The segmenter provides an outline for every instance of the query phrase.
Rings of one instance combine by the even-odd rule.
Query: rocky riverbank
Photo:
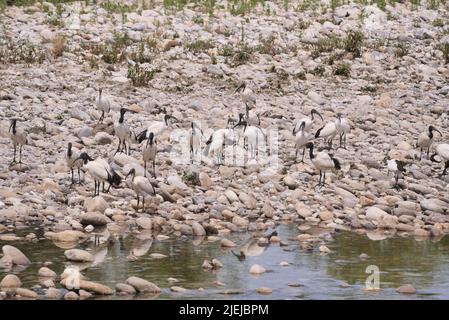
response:
[[[266,2],[255,7],[229,7],[225,1],[218,1],[214,8],[188,5],[180,10],[157,3],[116,5],[110,2],[74,2],[58,5],[44,2],[22,7],[8,6],[2,10],[0,28],[0,145],[0,240],[13,243],[20,240],[40,241],[33,233],[22,238],[15,232],[31,224],[43,226],[47,238],[71,248],[83,241],[100,241],[129,232],[147,234],[160,240],[165,237],[198,236],[220,241],[224,247],[235,246],[226,237],[229,233],[243,231],[258,232],[257,238],[283,221],[298,224],[298,239],[307,250],[325,251],[325,241],[307,232],[310,225],[328,228],[330,233],[343,229],[367,234],[374,241],[393,234],[440,238],[448,232],[449,176],[438,177],[443,167],[421,157],[416,145],[418,135],[432,125],[443,131],[437,142],[448,142],[449,15],[447,4],[415,6],[407,2],[388,4],[384,7],[354,3],[333,7],[329,1],[295,4]],[[225,128],[227,116],[244,112],[240,96],[233,92],[241,80],[251,80],[262,127],[278,133],[277,165],[215,166],[173,161],[173,152],[181,144],[170,143],[168,132],[158,145],[157,172],[158,196],[148,202],[145,213],[135,213],[136,202],[134,193],[124,181],[121,188],[91,199],[93,182],[87,175],[83,185],[70,185],[69,172],[64,159],[68,141],[95,156],[109,158],[122,177],[132,168],[142,175],[141,147],[135,145],[131,156],[115,152],[118,141],[113,135],[113,125],[121,106],[136,111],[126,119],[138,133],[154,120],[161,120],[163,108],[182,121],[179,127],[188,131],[190,121],[200,122],[204,131]],[[312,108],[320,110],[325,122],[335,120],[338,111],[351,121],[352,129],[347,138],[349,148],[333,150],[334,156],[342,162],[342,172],[328,175],[326,187],[317,188],[317,173],[306,156],[305,164],[296,163],[292,129],[295,117],[308,114]],[[9,166],[13,153],[8,131],[10,117],[23,118],[17,125],[29,131],[29,143],[23,150],[24,165]],[[407,172],[396,189],[383,161],[387,156],[405,161]],[[112,110],[101,125],[97,123],[100,115],[95,106],[96,89],[102,86],[112,102]],[[121,288],[125,291],[149,286],[129,280]],[[4,247],[1,264],[8,266],[16,262]],[[84,291],[96,292],[95,285],[87,281]],[[19,287],[17,279],[8,277],[7,282]],[[19,295],[32,297],[32,293],[22,290]],[[129,260],[140,258],[138,253],[130,255]],[[87,252],[81,258],[91,259]],[[281,243],[287,239],[273,239]]]

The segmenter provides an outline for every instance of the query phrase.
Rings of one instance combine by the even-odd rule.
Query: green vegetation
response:
[[[128,65],[128,69],[127,78],[131,80],[132,84],[135,86],[146,86],[148,85],[150,80],[152,80],[155,74],[161,71],[160,69],[147,67],[146,66],[142,66],[138,63],[132,65]]]
[[[409,52],[410,46],[405,42],[398,42],[394,44],[394,52],[396,57],[402,57],[408,54]]]
[[[42,63],[46,59],[47,55],[47,51],[40,47],[36,46],[31,43],[27,41],[21,41],[15,42],[9,37],[0,37],[0,63],[29,63],[27,64],[36,63]]]
[[[351,65],[347,63],[342,63],[338,65],[337,65],[335,69],[334,70],[334,75],[336,75],[348,77],[350,76],[351,69]]]
[[[198,172],[194,171],[184,171],[182,178],[185,183],[189,185],[193,185],[195,186],[200,185],[199,174]]]
[[[444,63],[447,64],[449,63],[449,43],[445,43],[438,46],[438,49],[442,51],[443,55]]]
[[[344,42],[344,48],[347,52],[351,52],[352,53],[354,57],[360,57],[364,39],[364,36],[362,32],[357,30],[356,31],[350,30]]]
[[[212,41],[210,40],[197,40],[195,41],[186,43],[185,46],[186,49],[196,54],[200,53],[205,52],[210,49],[214,48],[214,45]]]
[[[312,45],[312,57],[316,58],[322,54],[328,52],[332,52],[338,49],[342,49],[353,54],[354,57],[359,57],[361,54],[362,48],[364,44],[364,36],[362,32],[358,30],[350,30],[345,38],[339,38],[335,36],[324,38],[320,38],[317,43]]]

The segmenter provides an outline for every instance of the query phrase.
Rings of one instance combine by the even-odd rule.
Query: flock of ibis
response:
[[[152,163],[152,176],[156,178],[156,157],[158,152],[157,143],[163,133],[172,129],[174,123],[181,121],[167,113],[164,108],[162,121],[155,121],[144,130],[137,134],[131,126],[126,123],[125,116],[127,112],[134,112],[125,108],[121,108],[119,118],[114,124],[114,133],[118,140],[118,146],[115,153],[123,152],[130,155],[132,145],[143,143],[142,150],[142,158],[144,166],[144,176],[137,175],[136,170],[132,169],[123,177],[115,171],[108,161],[102,158],[93,159],[86,151],[81,152],[69,142],[65,156],[66,162],[70,170],[72,184],[75,183],[74,172],[77,171],[79,184],[81,182],[80,171],[88,173],[94,181],[94,196],[100,195],[100,184],[103,192],[108,192],[111,186],[116,187],[121,184],[122,180],[130,178],[131,188],[136,192],[138,212],[141,197],[143,209],[145,205],[145,197],[156,195],[157,182],[147,179],[147,162]],[[191,161],[199,158],[201,154],[214,158],[217,165],[222,164],[224,156],[224,149],[226,145],[237,145],[243,137],[243,146],[251,159],[256,159],[259,144],[268,144],[266,129],[262,128],[260,120],[266,113],[256,114],[254,111],[256,104],[255,94],[245,81],[237,89],[245,106],[245,113],[240,113],[237,120],[229,116],[226,128],[217,129],[208,138],[203,140],[203,132],[198,124],[194,122],[190,122],[189,148]],[[340,160],[336,159],[330,151],[334,148],[333,141],[338,135],[340,148],[346,149],[346,138],[351,129],[350,121],[338,113],[335,121],[328,122],[321,126],[315,133],[311,132],[314,123],[319,121],[324,123],[323,117],[316,109],[312,109],[310,115],[295,120],[292,133],[294,137],[295,147],[295,163],[301,150],[303,163],[307,150],[311,163],[320,174],[318,186],[324,186],[327,172],[341,169]],[[449,167],[449,144],[445,143],[436,144],[433,155],[430,154],[433,146],[435,132],[442,136],[441,131],[431,125],[426,132],[422,132],[417,139],[417,146],[421,151],[421,158],[424,151],[430,161],[444,164],[442,175],[446,174]],[[14,118],[10,120],[9,134],[14,148],[14,156],[11,164],[22,164],[22,147],[27,144],[27,132],[17,125],[18,119]],[[398,180],[401,174],[406,173],[405,164],[402,160],[384,158],[389,173],[393,172],[395,176],[395,186],[398,187]],[[111,112],[111,102],[100,87],[96,101],[96,106],[101,113],[99,123],[103,121],[105,115]],[[324,142],[325,148],[315,153],[317,142],[321,137]],[[17,148],[19,151],[19,162],[16,161]],[[105,189],[105,182],[110,186]],[[204,140],[205,147],[201,148]]]

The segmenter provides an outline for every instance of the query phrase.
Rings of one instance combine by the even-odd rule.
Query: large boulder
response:
[[[162,291],[161,290],[158,286],[153,283],[146,280],[138,277],[132,276],[133,277],[129,277],[126,281],[127,284],[130,285],[135,288],[137,292],[142,293],[159,293]]]
[[[97,196],[93,198],[88,198],[84,201],[84,205],[85,209],[89,212],[97,212],[104,213],[104,212],[108,207],[109,209],[109,205],[104,198],[100,196]]]
[[[107,224],[111,222],[111,220],[106,216],[100,213],[94,212],[87,212],[89,213],[85,213],[80,216],[80,223],[83,225],[102,226]]]
[[[14,247],[9,245],[6,245],[2,247],[3,255],[5,256],[1,259],[9,260],[8,261],[15,265],[29,265],[31,262],[20,250]]]
[[[20,280],[17,276],[12,274],[9,274],[5,276],[0,283],[0,288],[1,290],[10,289],[15,289],[19,288],[22,284]]]
[[[65,257],[70,261],[79,262],[93,262],[94,258],[92,254],[84,250],[78,249],[69,249],[71,250],[66,250],[64,253]]]

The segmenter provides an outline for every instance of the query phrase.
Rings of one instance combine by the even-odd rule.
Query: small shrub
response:
[[[184,171],[182,178],[184,182],[188,184],[189,185],[193,185],[195,186],[200,185],[199,174],[198,172],[194,171]]]
[[[47,57],[47,51],[41,47],[39,47],[27,41],[22,41],[14,42],[10,37],[4,37],[0,39],[0,63],[38,63],[42,63]]]
[[[351,65],[347,63],[340,63],[334,70],[334,75],[336,75],[348,77],[350,76],[351,69]]]
[[[357,30],[358,31],[350,31],[347,36],[344,42],[344,48],[347,52],[351,52],[352,53],[354,57],[360,57],[364,39],[364,36],[362,32]]]
[[[443,53],[443,58],[445,62],[445,64],[448,64],[449,62],[449,43],[444,43],[439,46],[439,51],[440,49]]]
[[[225,44],[221,49],[220,51],[220,55],[227,57],[233,56],[235,53],[235,51],[232,45]]]
[[[198,40],[193,42],[188,43],[185,45],[186,49],[195,53],[196,54],[204,52],[215,47],[212,41],[210,40]]]
[[[399,42],[394,45],[394,52],[396,57],[402,57],[408,54],[409,52],[409,46],[407,43],[403,42]]]
[[[131,80],[132,84],[135,86],[147,86],[150,80],[152,80],[155,74],[159,72],[160,72],[160,70],[155,68],[144,67],[142,66],[138,63],[137,63],[133,65],[129,65],[128,68],[127,78]]]
[[[308,71],[312,74],[316,76],[323,76],[325,71],[325,70],[324,66],[320,65],[318,65],[318,66],[314,68],[315,69]]]
[[[251,47],[245,43],[241,45],[240,44],[232,58],[232,62],[234,66],[238,66],[244,64],[248,62],[252,59],[254,52],[254,48]]]
[[[65,49],[66,41],[64,37],[62,36],[58,36],[54,38],[52,42],[52,49],[51,51],[54,57],[61,57]]]

